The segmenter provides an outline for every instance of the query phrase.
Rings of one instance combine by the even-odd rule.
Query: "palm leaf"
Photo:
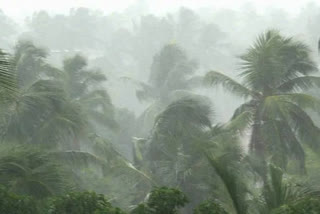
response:
[[[243,214],[247,213],[247,206],[246,199],[247,189],[244,184],[239,178],[240,172],[239,173],[240,168],[236,167],[238,166],[231,162],[236,159],[233,153],[227,153],[217,157],[207,153],[206,155],[209,162],[221,180],[228,193],[228,194],[231,199],[235,213],[239,214]]]
[[[320,87],[320,77],[312,76],[300,76],[302,77],[297,77],[293,79],[291,79],[283,83],[277,87],[278,90],[284,93],[293,91],[297,91],[306,90],[315,87]]]
[[[216,86],[221,85],[227,90],[231,91],[230,92],[235,94],[241,97],[247,98],[250,97],[254,97],[258,95],[254,93],[254,92],[234,80],[223,74],[215,71],[210,71],[205,75],[204,80],[205,84],[208,85]]]
[[[17,91],[16,77],[14,72],[13,71],[13,66],[10,62],[8,55],[7,55],[0,50],[0,87],[4,90],[8,92],[6,93],[11,93],[11,95],[14,95]]]

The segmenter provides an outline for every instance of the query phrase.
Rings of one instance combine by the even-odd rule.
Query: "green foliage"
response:
[[[37,205],[34,199],[30,197],[26,196],[19,196],[12,193],[10,193],[2,187],[0,187],[0,213],[13,214],[40,214],[37,208]]]
[[[179,190],[174,188],[163,187],[159,187],[152,190],[149,195],[146,203],[138,205],[131,213],[134,214],[176,214],[178,213],[178,209],[185,206],[188,202],[189,201],[184,193]]]
[[[33,196],[36,198],[42,198],[55,195],[62,192],[67,187],[61,167],[51,160],[47,154],[40,150],[26,147],[19,146],[6,148],[2,146],[2,150],[0,153],[0,183],[8,188],[12,192],[19,194]]]
[[[211,200],[207,200],[198,205],[194,210],[194,214],[228,214],[222,206],[218,203]]]
[[[2,135],[3,140],[21,143],[38,144],[47,144],[48,147],[55,147],[66,142],[72,142],[73,136],[79,133],[84,127],[86,122],[81,113],[80,106],[75,103],[70,102],[66,97],[66,95],[57,82],[46,80],[38,80],[28,88],[26,88],[19,93],[15,98],[6,104],[7,110],[3,115],[3,121],[4,129]]]
[[[136,92],[137,98],[142,101],[154,101],[142,114],[139,119],[142,127],[141,131],[144,136],[149,132],[157,115],[168,105],[172,102],[185,96],[191,94],[190,89],[201,85],[201,78],[193,75],[197,68],[197,63],[190,59],[182,48],[174,44],[167,44],[154,56],[150,72],[148,83],[146,83],[139,81],[133,81],[139,88]]]
[[[223,148],[222,152],[217,154],[207,153],[207,157],[210,164],[219,178],[222,184],[223,190],[225,190],[221,192],[226,192],[227,198],[231,199],[231,205],[228,205],[234,213],[241,214],[246,214],[248,211],[248,202],[249,190],[245,181],[245,175],[240,173],[249,172],[244,170],[244,168],[241,163],[242,159],[242,154],[240,149],[233,146],[236,148]]]
[[[45,62],[46,58],[48,55],[47,51],[43,48],[36,47],[31,41],[19,41],[15,47],[15,51],[12,60],[15,66],[15,71],[17,76],[18,84],[19,88],[29,87],[32,84],[39,79],[40,75],[46,71],[51,69],[50,65]]]
[[[318,198],[305,198],[289,204],[284,205],[281,207],[271,212],[273,214],[315,214],[320,213],[320,199]]]
[[[240,75],[241,83],[230,78],[221,73],[212,71],[207,73],[205,78],[205,82],[214,86],[222,86],[233,93],[239,96],[250,100],[243,104],[236,110],[232,119],[242,122],[244,127],[251,127],[252,133],[249,146],[251,152],[264,159],[270,157],[272,162],[285,169],[289,158],[294,158],[298,160],[300,169],[303,173],[305,162],[305,156],[302,145],[306,144],[314,148],[318,147],[319,143],[319,129],[314,123],[312,119],[305,111],[311,109],[315,111],[319,110],[320,101],[314,97],[303,93],[303,91],[319,85],[320,81],[319,77],[309,75],[317,70],[315,63],[311,60],[310,50],[306,45],[289,37],[284,37],[277,31],[269,30],[257,38],[255,44],[251,47],[240,57],[242,62]],[[237,119],[242,116],[241,120]]]
[[[123,214],[125,213],[118,208],[113,207],[109,201],[103,195],[92,192],[72,192],[63,196],[57,197],[53,199],[49,204],[48,214]]]
[[[104,85],[107,79],[100,70],[90,68],[85,57],[78,55],[65,59],[62,68],[54,68],[46,62],[47,50],[35,46],[32,42],[20,41],[16,47],[12,59],[0,51],[0,94],[1,98],[0,125],[1,143],[27,144],[23,147],[1,147],[0,158],[0,183],[8,189],[1,192],[0,208],[8,209],[2,213],[10,213],[15,203],[17,210],[11,212],[24,213],[37,213],[35,200],[12,194],[33,196],[45,211],[47,207],[50,214],[124,214],[121,210],[112,206],[102,195],[91,192],[74,192],[63,195],[70,188],[66,180],[70,175],[61,169],[62,165],[66,166],[80,187],[107,194],[113,198],[114,203],[123,207],[140,202],[153,185],[173,186],[181,189],[162,187],[153,189],[144,202],[139,204],[131,213],[136,214],[177,214],[183,206],[183,212],[200,214],[205,213],[236,214],[259,213],[306,213],[319,212],[318,191],[304,183],[291,182],[284,172],[291,158],[298,159],[300,172],[304,172],[306,145],[315,150],[319,148],[320,131],[307,111],[320,112],[320,100],[303,93],[314,86],[320,86],[320,78],[309,74],[317,70],[315,63],[311,60],[309,48],[301,42],[282,36],[279,32],[271,30],[261,35],[252,46],[241,57],[241,71],[238,82],[219,72],[211,71],[205,77],[206,84],[224,87],[245,100],[228,123],[213,125],[213,113],[207,98],[189,93],[204,78],[194,76],[198,64],[188,58],[184,50],[175,44],[166,45],[154,56],[148,83],[134,81],[140,88],[135,95],[142,100],[154,100],[153,104],[146,109],[135,125],[135,116],[125,110],[116,110]],[[134,138],[134,164],[114,147],[115,143],[120,142],[127,145],[135,130],[146,135],[143,125],[147,126],[148,131],[153,127],[148,138]],[[178,21],[191,31],[197,28],[198,17],[186,9],[181,9]],[[250,126],[252,132],[249,147],[251,152],[248,157],[241,147],[239,133],[246,132]],[[214,41],[204,32],[219,32],[213,24],[203,29],[203,47]],[[151,16],[140,19],[151,25],[146,28],[147,32],[156,24],[168,27],[167,18],[161,23]],[[86,9],[76,9],[71,14],[83,20],[93,18]],[[49,26],[50,16],[42,11],[36,16],[43,19],[43,24]],[[187,42],[188,34],[181,28],[176,36]],[[51,151],[34,149],[31,144],[40,145]],[[119,36],[130,36],[130,32],[118,31]],[[209,196],[214,199],[198,204]],[[120,131],[116,119],[120,121]],[[128,147],[121,145],[129,153]],[[155,45],[152,50],[160,49]]]
[[[153,212],[154,211],[145,204],[139,204],[138,206],[133,209],[130,213],[131,214],[152,214]]]
[[[7,93],[13,95],[17,92],[17,87],[15,75],[13,70],[13,66],[10,62],[10,59],[7,54],[5,54],[0,48],[0,78],[1,96],[7,96]]]
[[[184,193],[177,189],[165,187],[159,187],[161,188],[156,188],[152,190],[149,196],[147,203],[148,207],[155,210],[155,213],[159,214],[163,213],[172,214],[177,213],[178,208],[182,207],[189,201]]]

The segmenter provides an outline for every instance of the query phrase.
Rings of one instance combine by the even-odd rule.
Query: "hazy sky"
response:
[[[66,13],[70,8],[79,7],[87,7],[101,10],[107,12],[122,11],[131,6],[139,1],[143,1],[147,2],[150,12],[157,13],[163,13],[167,11],[173,10],[181,6],[184,6],[192,8],[201,8],[205,7],[222,8],[228,8],[237,9],[243,7],[243,5],[249,1],[243,0],[0,0],[0,8],[8,15],[20,19],[26,15],[30,15],[34,11],[44,9],[55,13],[59,12]],[[297,12],[303,8],[310,0],[251,0],[258,10],[263,10],[269,7],[282,8],[290,12]]]

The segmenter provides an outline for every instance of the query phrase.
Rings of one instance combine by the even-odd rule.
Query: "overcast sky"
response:
[[[115,11],[122,11],[131,6],[139,1],[144,1],[148,3],[149,11],[158,14],[174,10],[180,6],[184,6],[194,8],[212,7],[217,9],[220,8],[228,8],[237,9],[242,8],[244,4],[249,1],[243,0],[0,0],[0,7],[4,12],[6,14],[17,19],[21,19],[23,17],[32,13],[32,12],[44,9],[53,13],[66,13],[70,8],[79,7],[85,7],[102,10],[107,13]],[[299,12],[310,0],[250,0],[258,10],[262,11],[270,7],[277,8],[282,8],[290,12]]]

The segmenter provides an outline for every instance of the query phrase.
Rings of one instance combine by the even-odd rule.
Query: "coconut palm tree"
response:
[[[28,87],[41,78],[44,73],[44,71],[48,70],[53,69],[46,61],[47,56],[49,55],[47,50],[44,48],[38,47],[30,41],[26,40],[22,40],[17,43],[14,49],[14,53],[11,60],[14,65],[14,69],[17,77],[17,83],[19,88],[26,88]]]
[[[6,110],[1,112],[1,123],[4,125],[1,133],[2,140],[20,143],[37,144],[45,144],[51,148],[66,143],[72,142],[73,136],[77,136],[86,126],[86,118],[82,114],[80,106],[76,103],[71,102],[67,98],[64,91],[59,86],[58,82],[47,80],[39,80],[28,88],[22,89],[16,97],[3,105]]]
[[[207,157],[212,168],[217,176],[216,181],[220,187],[215,189],[212,196],[215,202],[219,204],[222,208],[232,214],[242,214],[252,213],[267,214],[272,213],[282,207],[304,200],[319,200],[319,188],[306,182],[297,182],[288,175],[283,172],[280,168],[272,164],[268,164],[266,172],[266,181],[262,184],[257,183],[255,179],[251,176],[255,174],[255,171],[249,163],[248,165],[247,159],[235,144],[230,144],[234,148],[223,149],[218,152],[215,151],[207,152]],[[261,167],[265,167],[265,165],[261,165]]]
[[[311,60],[309,48],[304,44],[290,37],[284,37],[278,31],[270,30],[260,36],[252,47],[248,49],[246,53],[241,56],[241,71],[239,77],[243,82],[238,82],[227,76],[219,72],[213,71],[208,72],[205,77],[206,84],[214,86],[222,86],[227,90],[247,100],[242,105],[235,110],[232,120],[241,117],[247,117],[243,125],[251,128],[252,132],[249,146],[252,153],[263,159],[269,157],[280,166],[285,167],[289,157],[293,157],[299,160],[300,166],[303,170],[305,157],[303,143],[313,147],[318,147],[320,142],[319,129],[305,110],[311,109],[319,111],[320,107],[320,102],[312,96],[303,93],[303,91],[315,86],[320,86],[320,77],[310,75],[317,70],[315,63]]]
[[[147,171],[158,184],[170,186],[178,186],[192,199],[190,204],[186,206],[187,211],[210,195],[213,189],[217,189],[216,181],[220,179],[214,171],[210,170],[210,165],[206,155],[209,151],[219,155],[222,146],[224,146],[225,150],[235,148],[235,145],[239,145],[238,138],[238,130],[243,131],[241,127],[246,117],[238,118],[231,123],[212,125],[213,113],[207,98],[197,95],[189,95],[173,102],[162,112],[156,118],[155,123],[149,138],[135,138],[134,156],[137,167],[142,170]],[[229,163],[225,162],[224,167]],[[240,182],[236,179],[235,182]]]
[[[81,106],[81,111],[86,117],[92,129],[96,130],[97,124],[114,131],[117,127],[117,124],[114,119],[114,107],[108,93],[102,84],[107,80],[106,76],[100,71],[96,69],[89,69],[87,66],[87,62],[85,58],[79,55],[74,56],[63,61],[63,70],[56,69],[52,69],[47,72],[49,78],[60,83],[66,94],[68,100]],[[106,132],[104,129],[102,133]]]
[[[2,143],[0,158],[0,183],[8,188],[9,191],[19,194],[33,196],[39,198],[50,196],[64,192],[67,187],[66,177],[63,173],[62,168],[55,163],[47,154],[39,149],[27,147],[15,146],[4,146]]]
[[[2,116],[2,138],[6,140],[15,141],[26,143],[48,143],[54,146],[65,144],[79,150],[81,139],[86,139],[87,132],[96,132],[98,127],[97,123],[108,127],[115,128],[116,124],[113,118],[113,106],[110,98],[108,94],[103,88],[99,88],[96,83],[106,80],[105,76],[97,71],[86,69],[87,61],[79,55],[65,60],[63,71],[55,68],[46,63],[45,58],[47,54],[45,50],[37,47],[30,42],[19,42],[12,60],[15,64],[16,70],[16,75],[19,82],[19,95],[5,104],[6,111],[1,112]]]
[[[140,88],[136,92],[137,98],[141,101],[151,102],[151,103],[138,119],[141,125],[139,125],[142,136],[148,135],[156,116],[162,111],[172,102],[188,94],[190,89],[201,83],[198,77],[193,75],[197,68],[197,63],[189,58],[182,48],[174,44],[167,44],[154,56],[150,71],[150,75],[147,83],[140,81],[129,79]]]

